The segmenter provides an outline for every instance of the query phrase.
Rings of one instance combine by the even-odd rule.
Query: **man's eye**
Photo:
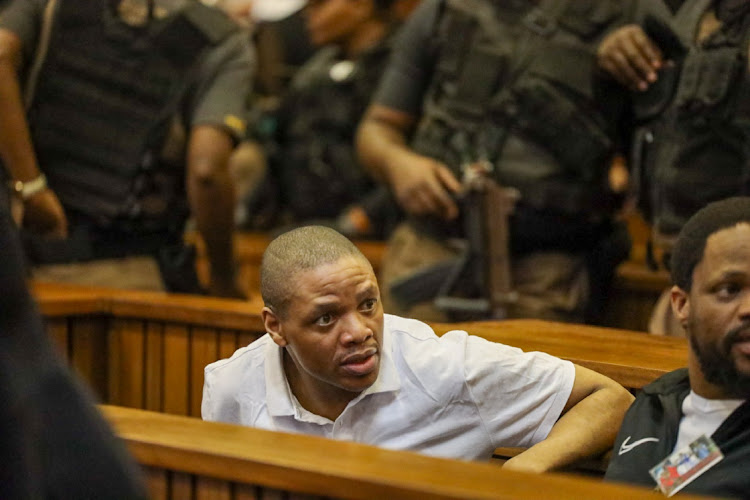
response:
[[[377,303],[377,299],[372,298],[374,299],[369,299],[365,300],[362,304],[362,309],[365,311],[370,311],[374,309]]]
[[[716,290],[717,296],[721,299],[729,299],[734,297],[740,292],[741,288],[738,284],[734,283],[725,283],[718,286]]]
[[[329,314],[324,314],[316,319],[315,323],[319,326],[326,326],[330,325],[333,321],[333,315]]]

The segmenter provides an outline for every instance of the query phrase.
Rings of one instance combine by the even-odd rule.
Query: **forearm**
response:
[[[375,104],[374,108],[368,111],[358,130],[356,139],[357,145],[357,152],[361,163],[380,181],[393,185],[393,179],[395,175],[395,170],[407,160],[409,156],[414,155],[406,143],[406,122],[399,127],[389,120],[385,120],[380,116],[382,112]]]
[[[554,470],[589,457],[598,456],[611,449],[625,413],[634,398],[624,388],[613,382],[596,390],[581,400],[564,414],[553,427],[546,439],[505,463],[508,468],[538,472]]]
[[[23,181],[28,181],[38,177],[40,173],[32,145],[21,94],[17,71],[20,55],[20,41],[8,32],[0,32],[0,157],[10,175],[15,179]]]
[[[191,135],[188,158],[188,184],[187,188],[190,207],[198,229],[204,241],[211,270],[211,282],[229,288],[234,282],[233,227],[235,193],[227,165],[233,147],[230,137],[221,130],[206,126],[200,126]]]

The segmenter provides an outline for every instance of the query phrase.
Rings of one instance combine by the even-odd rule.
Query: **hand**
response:
[[[458,207],[451,195],[457,193],[461,190],[461,184],[445,165],[433,159],[412,153],[408,153],[399,162],[398,166],[392,170],[391,186],[400,205],[407,213],[418,216],[425,215],[436,215],[448,220],[455,219],[458,215]]]
[[[45,189],[25,200],[24,207],[23,223],[25,227],[32,231],[48,237],[59,238],[66,238],[68,235],[68,222],[63,208],[56,194],[50,189]]]
[[[662,52],[638,25],[628,25],[614,31],[605,37],[599,46],[597,52],[597,63],[599,67],[607,72],[621,84],[635,91],[644,91],[657,80],[657,71],[664,65]]]

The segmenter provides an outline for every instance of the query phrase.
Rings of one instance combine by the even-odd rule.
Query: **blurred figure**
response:
[[[225,296],[240,296],[234,280],[232,242],[234,195],[226,164],[235,143],[244,133],[245,94],[250,87],[253,62],[248,40],[224,13],[194,0],[14,0],[0,16],[0,157],[12,182],[16,200],[24,206],[23,223],[28,251],[35,265],[34,275],[41,279],[114,287],[199,292],[191,248],[183,246],[183,225],[190,212],[206,244],[211,267],[209,293]]]
[[[27,289],[24,274],[25,264],[19,239],[8,210],[7,191],[0,190],[0,319],[0,448],[0,495],[5,500],[52,499],[75,498],[144,499],[148,497],[137,468],[94,407],[91,397],[71,375],[57,355],[47,336],[42,320]]]
[[[297,73],[275,116],[275,129],[268,144],[269,164],[266,182],[255,193],[262,195],[248,206],[249,219],[271,212],[280,212],[272,224],[296,224],[314,220],[326,220],[349,236],[384,237],[399,219],[399,212],[385,189],[379,189],[358,162],[354,147],[354,131],[369,101],[390,53],[393,33],[400,19],[396,15],[396,6],[403,6],[401,0],[311,0],[307,6],[307,27],[312,42],[321,48]],[[272,210],[273,204],[266,203],[270,196],[278,201],[278,210]]]

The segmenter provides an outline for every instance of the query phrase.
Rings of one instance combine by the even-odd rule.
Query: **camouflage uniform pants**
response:
[[[589,295],[589,279],[585,261],[582,255],[564,253],[557,251],[543,251],[515,257],[512,263],[512,286],[519,296],[518,301],[508,308],[508,318],[531,318],[569,322],[583,322],[585,309]],[[431,266],[445,259],[457,256],[457,252],[448,242],[441,242],[415,231],[409,223],[403,223],[394,231],[385,254],[380,277],[380,289],[385,312],[428,321],[447,321],[448,317],[430,302],[419,303],[411,307],[405,307],[397,302],[389,291],[391,283],[395,280]]]

